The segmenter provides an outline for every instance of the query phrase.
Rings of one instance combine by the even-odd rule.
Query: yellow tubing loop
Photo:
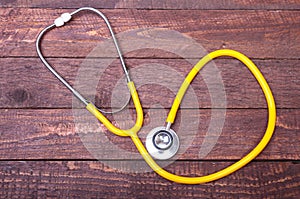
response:
[[[187,76],[181,86],[174,100],[173,104],[166,121],[167,122],[173,123],[178,109],[184,95],[188,87],[201,68],[213,59],[222,56],[228,56],[233,57],[239,60],[248,67],[258,82],[262,89],[266,99],[268,107],[268,125],[265,133],[263,137],[256,147],[240,160],[224,169],[208,175],[199,177],[193,177],[179,176],[171,173],[165,170],[158,165],[149,154],[148,152],[137,135],[137,133],[141,127],[143,119],[143,112],[139,101],[138,96],[133,84],[130,82],[133,86],[129,86],[137,112],[137,119],[136,124],[132,129],[126,130],[121,130],[113,126],[92,104],[87,105],[87,109],[93,114],[112,132],[118,135],[125,136],[130,136],[135,145],[142,156],[147,163],[156,173],[164,178],[177,183],[188,184],[199,184],[214,181],[224,177],[236,171],[246,165],[258,155],[266,147],[272,136],[275,127],[276,115],[276,108],[274,99],[271,90],[262,74],[252,61],[244,55],[234,50],[222,49],[210,53],[201,59],[193,68]]]

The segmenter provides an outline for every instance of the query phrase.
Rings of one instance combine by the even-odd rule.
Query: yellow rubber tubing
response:
[[[131,129],[123,130],[116,127],[100,112],[98,110],[92,103],[89,103],[86,107],[86,109],[94,115],[100,122],[104,124],[107,129],[111,132],[119,136],[135,136],[142,126],[143,122],[143,112],[141,104],[134,84],[132,81],[127,84],[127,85],[130,91],[132,99],[136,109],[137,115],[136,122],[134,126]]]
[[[266,146],[270,140],[272,136],[275,127],[276,115],[276,111],[275,102],[271,91],[265,79],[259,70],[251,60],[244,55],[236,51],[224,49],[215,51],[209,54],[204,57],[198,62],[187,76],[178,92],[168,117],[167,122],[173,122],[175,118],[177,110],[182,99],[185,93],[188,86],[199,71],[203,66],[211,60],[217,57],[224,56],[228,56],[233,57],[239,60],[247,66],[257,80],[261,87],[264,93],[267,102],[268,108],[268,125],[265,133],[263,137],[257,146],[249,153],[240,160],[224,169],[209,175],[198,177],[190,177],[180,176],[170,173],[162,168],[154,161],[145,148],[138,136],[130,136],[139,151],[145,160],[152,169],[158,174],[164,178],[178,183],[189,184],[198,184],[205,183],[220,179],[236,171],[241,168],[247,164],[257,156]]]
[[[244,55],[236,51],[224,49],[225,50],[218,50],[211,53],[202,58],[194,67],[187,76],[180,88],[177,94],[167,119],[167,122],[173,123],[178,109],[184,95],[188,87],[194,78],[205,64],[217,57],[224,56],[228,56],[233,57],[239,60],[247,66],[259,83],[264,93],[268,107],[268,125],[265,134],[257,146],[249,153],[240,160],[224,169],[209,175],[198,177],[193,177],[179,176],[171,173],[165,170],[158,165],[149,154],[142,143],[137,134],[141,127],[143,122],[143,111],[135,88],[133,82],[129,82],[128,85],[137,113],[137,117],[135,126],[127,130],[122,130],[112,125],[110,121],[98,111],[94,105],[90,103],[86,107],[89,111],[99,119],[108,129],[108,130],[117,135],[124,136],[130,136],[138,150],[149,166],[158,174],[164,178],[178,183],[189,184],[199,184],[213,181],[224,177],[232,173],[246,165],[253,159],[266,147],[272,136],[275,127],[276,115],[276,108],[274,99],[271,91],[265,79],[253,62]]]

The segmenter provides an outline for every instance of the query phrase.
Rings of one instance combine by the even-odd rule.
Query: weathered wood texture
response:
[[[126,159],[134,157],[125,155],[126,151],[138,153],[135,148],[130,139],[118,137],[110,133],[106,130],[95,130],[88,133],[89,129],[93,129],[90,124],[86,122],[81,125],[80,120],[87,120],[97,123],[92,116],[85,118],[77,116],[73,116],[69,109],[29,110],[10,109],[8,110],[1,110],[0,122],[1,130],[0,153],[0,159],[94,159],[93,155],[101,152],[97,159]],[[207,136],[208,127],[211,121],[211,110],[192,110],[181,110],[178,116],[178,120],[173,128],[177,131],[181,140],[183,145],[188,145],[186,151],[181,156],[175,158],[186,159],[210,159],[214,160],[233,159],[239,159],[253,148],[258,142],[263,135],[266,126],[267,110],[259,109],[248,110],[236,109],[227,110],[225,124],[215,146],[211,140],[208,144],[213,145],[212,151],[205,157],[199,158],[199,154],[200,148],[204,147],[204,139],[207,138],[213,139],[218,135],[216,131]],[[273,138],[270,144],[258,158],[263,160],[270,159],[276,160],[285,159],[299,160],[300,148],[300,139],[299,135],[300,125],[298,117],[300,113],[298,109],[294,110],[278,110],[278,116],[276,130]],[[166,112],[165,110],[147,110],[145,112],[145,126],[139,134],[144,139],[151,128],[163,125]],[[118,125],[124,128],[129,127],[134,119],[134,113],[131,121],[125,113],[119,116]],[[124,149],[124,154],[112,154],[114,144]],[[83,142],[89,146],[90,154],[81,142],[80,137],[77,133],[83,131],[89,135],[83,134]],[[179,130],[180,125],[185,125],[186,130],[189,126],[189,131]],[[181,116],[188,118],[188,122],[181,121]],[[193,124],[199,120],[200,124],[198,127]],[[75,124],[79,125],[79,129],[75,130]],[[141,159],[138,154],[134,158]],[[106,151],[101,151],[104,147]]]
[[[0,180],[1,184],[0,195],[1,198],[22,198],[25,196],[30,196],[34,198],[83,198],[111,198],[218,198],[234,198],[238,196],[240,198],[297,198],[300,193],[299,187],[300,181],[299,164],[290,162],[284,162],[279,164],[276,162],[253,162],[242,169],[227,177],[215,182],[201,185],[182,185],[166,181],[154,173],[127,173],[112,169],[99,162],[85,161],[41,161],[35,162],[29,161],[23,162],[0,162]],[[168,167],[168,170],[183,175],[189,175],[193,174],[200,175],[211,173],[229,164],[225,162],[190,162],[182,161]],[[122,165],[123,161],[118,163]]]
[[[0,61],[0,69],[2,72],[0,75],[0,108],[7,108],[24,107],[31,108],[72,108],[72,95],[42,64],[38,58],[2,58]],[[222,60],[220,59],[215,61],[216,66],[223,81],[217,81],[215,70],[210,71],[210,65],[203,69],[193,82],[191,86],[194,91],[199,103],[190,100],[186,97],[181,108],[267,108],[263,93],[255,79],[245,66],[237,60],[226,59]],[[80,82],[81,86],[77,86],[79,90],[82,90],[90,100],[96,100],[96,104],[102,107],[111,107],[111,100],[125,96],[125,100],[129,94],[127,89],[123,80],[123,72],[118,60],[114,60],[109,66],[104,66],[98,63],[103,59],[89,59],[90,64],[81,64],[88,60],[78,59],[52,58],[48,61],[74,86],[75,81]],[[160,104],[165,108],[170,108],[175,95],[185,76],[193,66],[185,60],[181,59],[125,59],[138,89],[142,104],[144,108],[148,108],[152,107],[156,104]],[[298,60],[253,60],[265,76],[273,92],[276,102],[278,108],[300,108],[300,69],[299,71],[300,64]],[[219,103],[212,104],[211,97],[215,100],[215,97],[223,86],[219,83],[223,83],[226,94],[225,98],[228,104]],[[91,77],[98,73],[100,69],[103,69],[96,81],[97,88],[93,89],[88,86]],[[151,82],[147,81],[148,84],[144,85],[146,76],[150,76]],[[174,70],[175,71],[166,71],[162,67]],[[123,83],[116,87],[115,84],[119,81]],[[192,93],[188,93],[187,96],[192,96]],[[203,81],[206,76],[207,82]],[[123,105],[126,100],[119,104]],[[209,91],[207,85],[211,86]],[[86,81],[80,79],[88,79]]]
[[[0,198],[188,198],[298,198],[300,194],[300,135],[300,89],[299,85],[300,67],[300,0],[236,1],[232,0],[210,1],[171,0],[111,1],[73,1],[1,0],[0,5],[0,150]],[[125,54],[126,62],[137,85],[144,109],[145,123],[140,135],[143,140],[151,128],[163,125],[168,109],[183,78],[193,65],[189,61],[196,62],[205,52],[189,50],[189,45],[173,38],[173,34],[168,34],[151,47],[145,49],[138,38],[151,36],[154,27],[177,31],[183,35],[191,37],[208,51],[224,48],[235,49],[252,58],[266,78],[274,94],[278,115],[274,135],[269,145],[253,162],[231,175],[215,182],[202,185],[181,185],[167,181],[153,173],[137,172],[144,169],[145,164],[129,139],[117,137],[111,134],[73,99],[69,91],[50,74],[38,59],[35,50],[35,41],[39,32],[63,12],[69,12],[80,6],[92,6],[100,9],[108,18],[119,39],[121,48]],[[177,161],[166,168],[170,171],[181,175],[198,176],[214,172],[231,164],[249,152],[259,141],[265,130],[268,116],[264,97],[256,81],[242,64],[236,60],[223,58],[215,61],[218,70],[210,70],[211,65],[207,66],[193,82],[173,127],[178,133],[182,142]],[[45,37],[42,44],[43,51],[53,65],[70,83],[101,107],[120,106],[111,103],[111,99],[126,99],[128,92],[125,86],[114,95],[115,84],[122,81],[122,71],[117,59],[112,58],[110,64],[101,64],[116,55],[107,41],[110,36],[102,21],[93,14],[87,12],[75,18],[69,25],[49,32]],[[135,112],[131,103],[124,113],[108,117],[122,127],[130,127],[135,117]],[[221,75],[226,95],[226,105],[219,91],[220,87],[216,74]],[[226,119],[221,133],[212,120],[222,121]],[[104,44],[102,49],[86,58],[91,51]],[[210,100],[214,96],[222,102],[217,105]],[[187,51],[186,56],[178,56],[179,51]],[[213,131],[208,133],[210,123],[214,126]],[[88,82],[95,77],[92,87]],[[197,100],[192,100],[192,90]],[[169,47],[170,51],[158,47]],[[119,147],[120,153],[113,146]]]
[[[247,11],[243,10],[231,11],[221,10],[213,11],[193,10],[189,11],[185,10],[176,10],[172,11],[160,10],[103,10],[103,12],[109,19],[116,33],[137,29],[154,28],[154,27],[174,30],[191,37],[208,51],[215,50],[221,48],[231,48],[242,52],[252,58],[291,58],[298,59],[300,55],[299,47],[300,43],[299,30],[300,32],[300,11]],[[35,40],[39,32],[47,25],[53,23],[54,19],[62,13],[67,12],[72,10],[52,9],[48,9],[0,8],[0,14],[2,30],[0,34],[0,44],[2,47],[0,53],[2,57],[14,56],[36,56],[35,47]],[[47,56],[56,57],[86,57],[91,50],[100,42],[110,37],[106,27],[100,19],[94,14],[86,12],[84,16],[75,17],[69,26],[66,26],[48,33],[45,37],[43,48]],[[128,53],[126,57],[173,57],[176,55],[152,49],[143,53],[139,50]],[[127,39],[132,40],[138,38],[138,32],[136,35],[133,34]],[[139,44],[135,42],[132,42],[133,47]],[[193,57],[199,59],[199,55]],[[104,54],[98,56],[108,56]]]
[[[77,1],[67,0],[63,1],[55,0],[54,1],[48,0],[41,1],[37,0],[2,0],[0,3],[0,7],[20,7],[43,8],[77,8],[85,6],[91,6],[97,8],[112,8],[116,9],[121,8],[146,9],[209,9],[239,9],[237,10],[246,9],[286,9],[293,10],[300,9],[300,4],[299,0],[263,0],[265,1],[255,0],[250,1],[244,0],[213,0],[209,1],[203,0],[167,0],[163,1],[159,0],[150,0],[152,1],[142,0],[137,1],[131,0],[109,0],[95,1],[85,0]]]

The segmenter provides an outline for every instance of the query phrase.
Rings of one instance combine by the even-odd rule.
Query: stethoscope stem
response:
[[[171,124],[172,126],[171,122],[167,122],[166,129],[167,131],[170,130]]]

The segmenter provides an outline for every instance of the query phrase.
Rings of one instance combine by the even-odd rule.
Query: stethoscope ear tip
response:
[[[167,160],[171,158],[178,152],[179,148],[179,139],[175,131],[169,128],[163,127],[156,127],[149,132],[146,138],[146,148],[150,155],[154,158],[160,160]]]

